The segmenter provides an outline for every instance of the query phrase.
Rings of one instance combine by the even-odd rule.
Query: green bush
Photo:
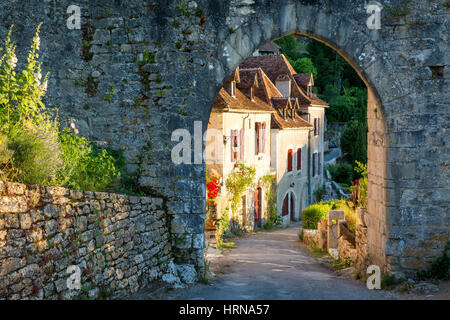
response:
[[[302,212],[302,227],[305,229],[317,229],[317,224],[323,219],[327,219],[328,215],[328,210],[332,210],[332,204],[324,202],[313,204],[309,206],[304,210]]]
[[[48,110],[42,100],[46,93],[48,84],[47,80],[48,76],[42,77],[38,51],[40,46],[39,25],[30,50],[26,64],[21,72],[16,71],[18,60],[15,54],[16,46],[11,40],[12,26],[7,36],[4,49],[0,48],[3,54],[0,58],[0,177],[6,180],[25,183],[63,186],[72,188],[95,191],[106,191],[121,176],[115,165],[115,160],[112,155],[105,150],[99,150],[84,138],[77,136],[78,131],[73,124],[74,133],[68,128],[61,131],[57,115],[57,110]]]
[[[450,257],[448,256],[448,252],[450,249],[450,242],[447,242],[441,256],[436,259],[432,264],[430,269],[428,270],[419,271],[417,274],[419,280],[435,279],[444,280],[450,280]]]
[[[324,219],[328,219],[328,210],[344,210],[346,224],[348,229],[354,233],[355,233],[356,225],[359,222],[356,211],[348,205],[348,203],[344,200],[330,200],[325,202],[324,201],[308,206],[302,213],[303,224],[303,228],[308,229],[317,229],[317,225],[320,221]]]
[[[115,166],[115,159],[105,150],[100,150],[94,145],[88,142],[85,138],[77,136],[67,128],[61,132],[60,137],[62,151],[64,163],[63,168],[59,173],[59,178],[61,184],[71,188],[94,191],[99,190],[108,190],[109,187],[120,178],[120,173]]]

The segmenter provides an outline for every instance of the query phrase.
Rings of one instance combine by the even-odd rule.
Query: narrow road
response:
[[[388,299],[392,298],[385,292],[368,290],[363,283],[339,275],[317,261],[308,254],[308,249],[298,241],[298,226],[267,232],[260,233],[237,240],[235,248],[215,258],[211,264],[211,269],[220,268],[221,271],[210,284],[196,284],[186,289],[171,290],[164,299],[190,299],[195,300],[212,299],[216,300],[229,299],[357,299]]]

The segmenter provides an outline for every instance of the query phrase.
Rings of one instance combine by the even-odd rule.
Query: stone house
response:
[[[240,66],[241,71],[258,68],[264,79],[268,79],[261,84],[267,89],[258,91],[267,93],[261,99],[269,104],[276,111],[272,114],[271,129],[271,166],[276,173],[277,189],[277,214],[282,217],[283,224],[288,224],[292,220],[300,219],[301,211],[314,201],[313,196],[314,191],[323,185],[323,164],[325,108],[329,105],[312,92],[314,81],[312,74],[297,74],[284,55],[265,55],[249,57]]]
[[[297,74],[284,55],[264,55],[247,58],[233,73],[220,91],[213,107],[209,122],[207,144],[207,167],[209,171],[221,177],[222,190],[216,200],[216,212],[224,212],[228,202],[225,186],[225,178],[241,163],[256,168],[256,190],[248,190],[243,196],[239,212],[232,212],[229,217],[247,229],[252,229],[255,225],[262,225],[267,218],[268,205],[266,191],[260,184],[260,179],[270,173],[276,178],[276,210],[284,225],[301,218],[301,211],[313,202],[313,192],[323,184],[323,171],[324,123],[325,109],[328,105],[311,92],[314,81],[312,74]],[[217,130],[210,133],[211,128]]]
[[[260,99],[255,93],[259,88],[257,79],[245,72],[241,75],[238,68],[230,77],[220,91],[214,104],[209,121],[206,146],[206,166],[209,173],[220,176],[221,190],[216,199],[215,210],[218,216],[224,213],[228,206],[230,219],[236,222],[245,229],[250,230],[256,226],[261,226],[266,218],[267,204],[265,191],[260,182],[261,178],[270,173],[270,130],[271,114],[274,112],[270,105]],[[255,184],[252,188],[245,191],[241,198],[241,202],[237,212],[232,212],[226,188],[226,178],[233,172],[239,169],[240,164],[255,168]]]

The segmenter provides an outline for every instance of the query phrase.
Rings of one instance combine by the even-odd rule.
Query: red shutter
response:
[[[240,159],[243,160],[244,160],[244,156],[245,138],[245,130],[243,127],[240,131]]]
[[[301,153],[301,148],[298,148],[297,151],[297,170],[301,170],[301,158],[302,154]]]
[[[266,122],[263,122],[262,125],[262,153],[265,153],[266,151]]]
[[[288,209],[289,203],[288,194],[286,194],[285,199],[284,197],[283,204],[282,215],[284,216],[288,215]]]
[[[288,170],[286,171],[290,172],[292,171],[293,159],[293,153],[292,149],[289,149],[288,152]]]

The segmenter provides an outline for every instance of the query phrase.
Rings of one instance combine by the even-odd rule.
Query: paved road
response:
[[[209,284],[197,284],[188,288],[170,291],[165,298],[170,299],[190,299],[194,300],[211,299],[217,300],[226,299],[362,299],[390,299],[386,292],[368,290],[363,283],[340,276],[310,256],[307,249],[298,240],[299,226],[268,232],[264,232],[236,240],[236,248],[214,259],[211,265],[213,269],[220,266],[222,273],[216,275],[215,279]]]
[[[325,163],[335,158],[340,156],[341,155],[341,151],[340,148],[332,148],[334,149],[330,149],[329,148],[330,152],[326,154],[324,154],[324,161]]]

